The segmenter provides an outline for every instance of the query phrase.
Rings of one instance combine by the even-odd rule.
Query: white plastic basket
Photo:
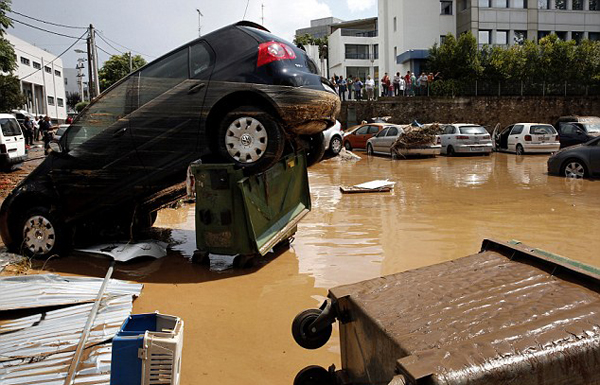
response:
[[[157,314],[157,332],[150,331],[146,331],[144,337],[143,348],[139,349],[139,357],[142,361],[142,385],[178,385],[180,382],[181,360],[183,344],[183,338],[184,322],[178,317],[167,315]]]

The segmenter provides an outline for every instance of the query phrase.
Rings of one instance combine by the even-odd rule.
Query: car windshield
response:
[[[588,133],[600,133],[600,123],[583,123],[583,125],[586,129]]]
[[[551,135],[556,134],[556,133],[555,129],[551,126],[547,125],[533,125],[535,126],[531,126],[530,131],[531,134],[542,135]]]
[[[62,136],[68,127],[68,126],[66,127],[59,127],[56,133],[56,135],[61,136]]]
[[[5,118],[0,118],[0,124],[2,132],[4,136],[14,136],[21,135],[22,133],[20,128],[19,125],[15,119]]]
[[[487,130],[484,127],[480,126],[464,126],[459,128],[460,133],[463,134],[487,134]]]

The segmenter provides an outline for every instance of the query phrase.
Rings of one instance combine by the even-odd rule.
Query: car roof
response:
[[[16,120],[16,119],[14,115],[9,113],[0,113],[0,118],[11,118]]]
[[[481,127],[482,126],[481,124],[473,123],[451,123],[453,124],[449,124],[458,128],[466,126],[477,126]]]

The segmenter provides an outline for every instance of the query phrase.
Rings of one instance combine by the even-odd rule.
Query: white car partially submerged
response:
[[[482,154],[487,155],[491,153],[492,149],[492,143],[491,136],[483,126],[477,124],[456,123],[442,126],[441,143],[441,153],[450,156],[467,153],[472,154]]]
[[[330,152],[334,156],[338,155],[342,148],[343,133],[341,129],[341,124],[337,119],[335,124],[323,132],[324,136],[325,150]]]
[[[515,153],[519,155],[527,153],[552,153],[560,150],[560,143],[558,133],[552,125],[540,123],[517,123],[508,126],[501,130],[495,129],[492,136],[493,146],[494,150]]]

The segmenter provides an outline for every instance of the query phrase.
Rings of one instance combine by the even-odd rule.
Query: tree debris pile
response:
[[[400,135],[396,141],[392,146],[392,150],[398,154],[400,154],[398,150],[403,149],[419,148],[421,147],[430,145],[436,142],[436,135],[441,134],[441,126],[437,122],[432,124],[424,125],[420,127],[409,125],[401,127],[404,131],[404,133]]]

